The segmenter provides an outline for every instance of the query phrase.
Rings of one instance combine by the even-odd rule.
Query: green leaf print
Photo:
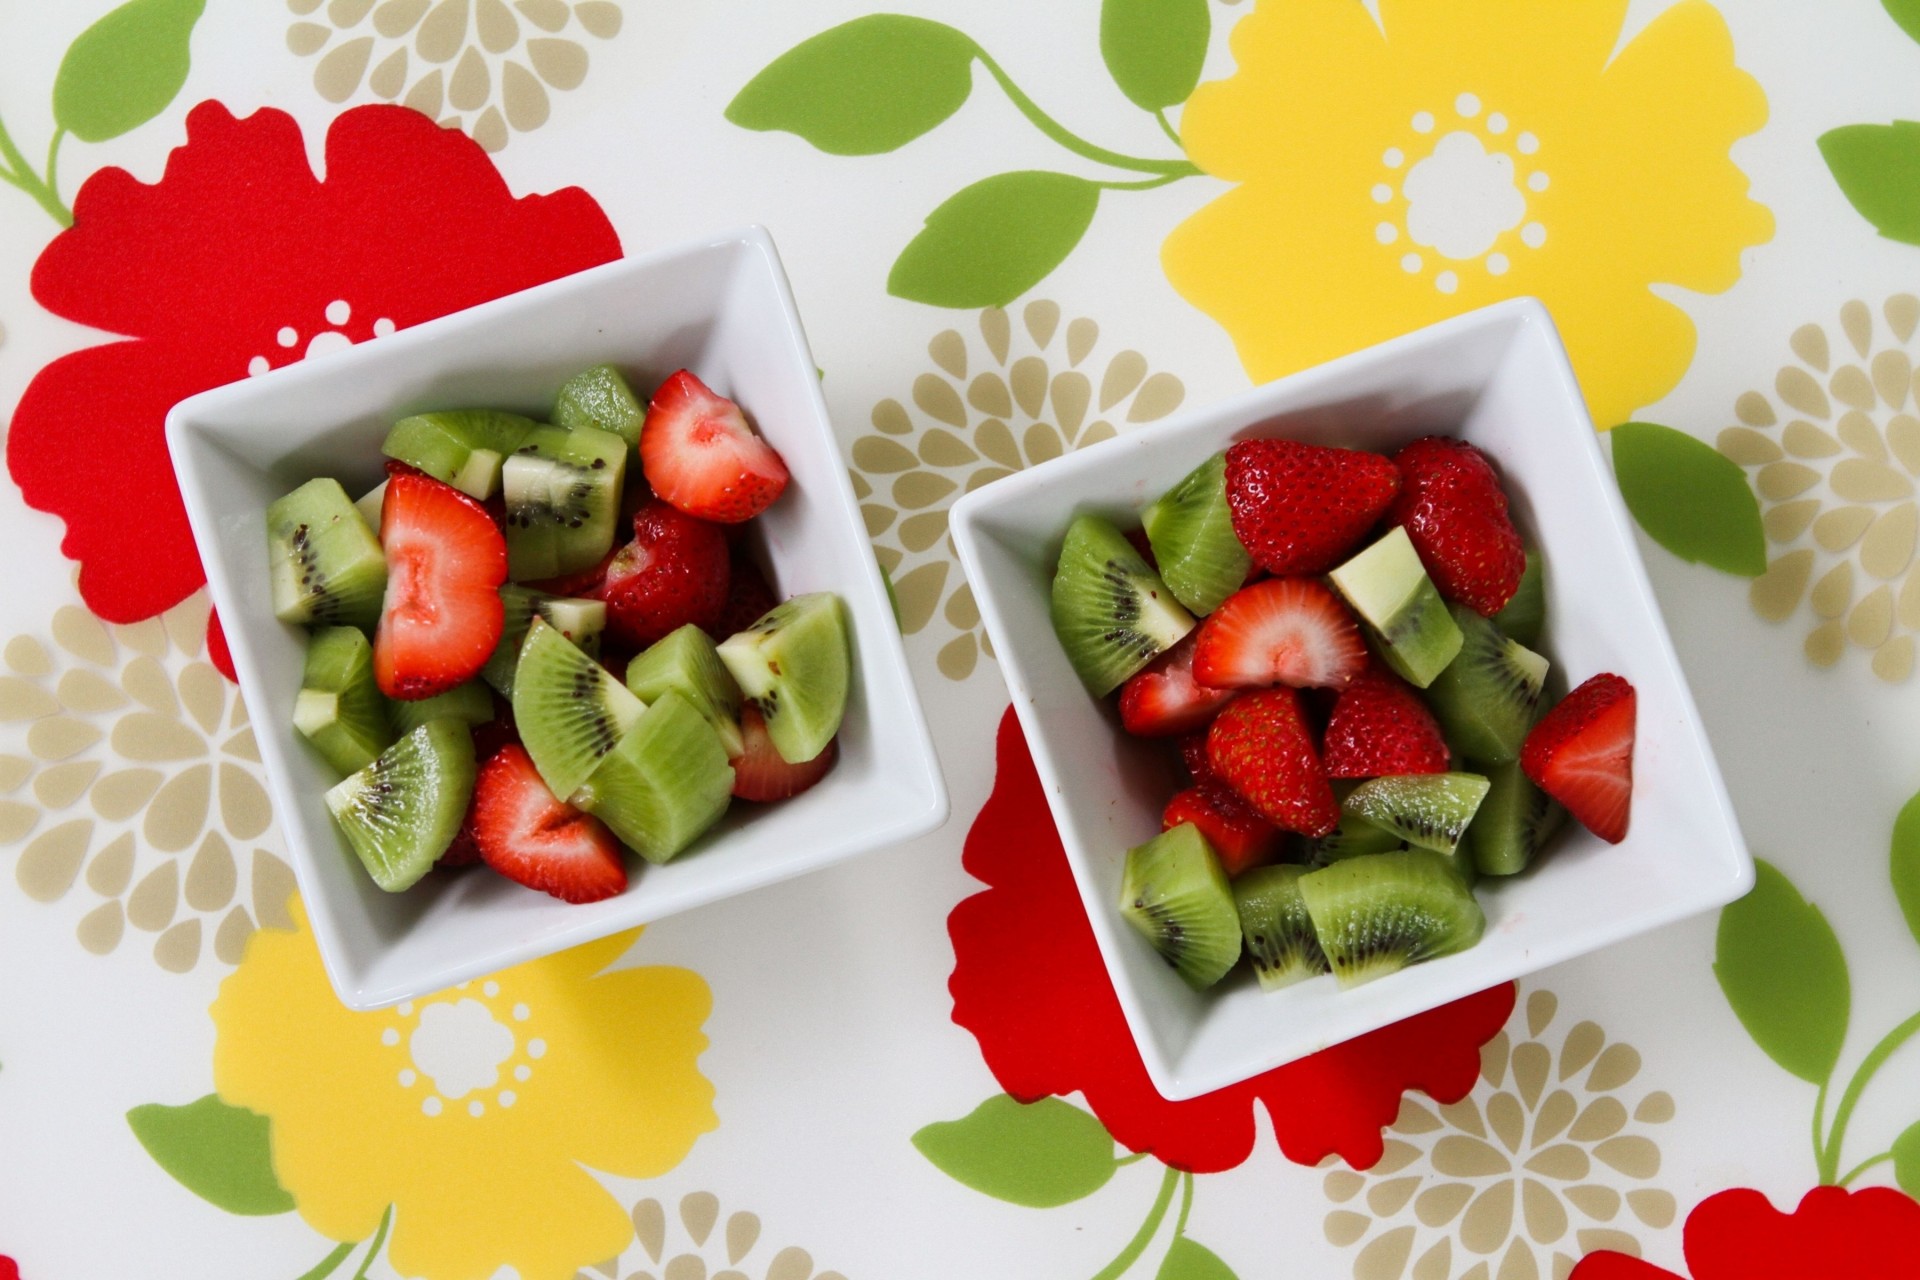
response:
[[[1103,1188],[1118,1166],[1112,1138],[1094,1116],[1056,1098],[1045,1098],[1028,1105],[1003,1094],[987,1100],[962,1120],[932,1123],[912,1135],[913,1145],[938,1168],[962,1184],[1003,1201],[1034,1208],[1057,1207],[1083,1198]]]
[[[133,1133],[154,1160],[182,1186],[231,1214],[256,1216],[285,1213],[296,1207],[293,1198],[279,1183],[272,1168],[268,1118],[225,1103],[215,1094],[182,1106],[150,1104],[135,1107],[126,1114]]]
[[[1158,111],[1184,103],[1196,87],[1206,55],[1211,29],[1209,0],[1104,0],[1101,11],[1100,40],[1101,54],[1112,77],[1128,99],[1145,110]]]
[[[189,37],[204,8],[204,0],[130,0],[89,26],[69,47],[58,69],[53,90],[53,111],[58,127],[87,142],[98,142],[117,137],[155,117],[175,98],[189,71]]]
[[[1888,14],[1910,38],[1920,42],[1920,0],[1881,0]]]
[[[1904,806],[1896,819],[1891,839],[1890,876],[1896,897],[1911,933],[1920,942],[1920,795],[1916,795]]]
[[[1891,1149],[1895,1180],[1902,1190],[1920,1200],[1920,1122],[1916,1122],[1903,1131],[1894,1141]]]
[[[1733,1010],[1759,1047],[1781,1067],[1809,1083],[1824,1084],[1831,1076],[1844,1040],[1850,1012],[1850,983],[1846,962],[1837,938],[1819,909],[1805,900],[1783,874],[1764,860],[1756,860],[1756,883],[1751,893],[1722,910],[1717,933],[1714,972]]]
[[[896,296],[938,306],[967,309],[1005,306],[1047,276],[1075,247],[1089,226],[1100,198],[1101,184],[1066,174],[1029,170],[1001,174],[976,182],[949,198],[929,215],[924,228],[901,252],[888,277],[888,291]]]
[[[1920,244],[1920,122],[1897,121],[1889,125],[1863,124],[1843,126],[1821,135],[1817,143],[1826,162],[1846,198],[1883,236],[1909,244]]]
[[[1617,480],[1629,511],[1647,534],[1671,553],[1687,561],[1703,563],[1727,573],[1753,577],[1767,571],[1765,536],[1758,504],[1741,467],[1710,446],[1685,433],[1655,423],[1636,422],[1619,425],[1609,434]]]
[[[869,155],[891,151],[927,133],[952,115],[968,98],[972,84],[972,61],[980,51],[972,39],[954,28],[929,20],[890,13],[858,18],[808,39],[768,65],[741,90],[725,110],[726,120],[756,131],[782,130],[795,133],[823,152],[839,155]]]
[[[1236,1274],[1211,1250],[1189,1238],[1181,1236],[1175,1239],[1156,1274],[1156,1280],[1237,1280]]]

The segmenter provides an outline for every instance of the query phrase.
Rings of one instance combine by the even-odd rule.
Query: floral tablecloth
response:
[[[0,527],[0,1276],[751,1280],[907,1277],[1512,1280],[1920,1276],[1920,822],[1915,637],[1920,631],[1920,383],[1920,3],[1915,0],[1072,0],[1066,3],[695,0],[0,0],[0,402],[11,406]],[[1186,1103],[1155,1095],[1125,1034],[945,525],[955,495],[1031,464],[1458,311],[1528,293],[1553,309],[1599,424],[1645,423],[1614,438],[1614,461],[1660,596],[1761,871],[1743,901]],[[322,978],[167,462],[160,427],[171,402],[606,260],[751,220],[769,226],[783,251],[938,741],[956,816],[929,839],[374,1014],[343,1010]]]

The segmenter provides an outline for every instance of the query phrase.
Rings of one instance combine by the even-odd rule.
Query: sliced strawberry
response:
[[[1393,775],[1443,773],[1449,769],[1449,750],[1437,720],[1412,688],[1380,663],[1370,663],[1338,696],[1328,721],[1323,743],[1324,762],[1330,778],[1368,778]]]
[[[1233,530],[1256,564],[1275,574],[1316,574],[1331,569],[1349,556],[1393,501],[1401,482],[1394,462],[1378,454],[1271,439],[1240,442],[1227,451],[1225,484]]]
[[[1403,477],[1403,486],[1387,517],[1390,524],[1403,526],[1440,594],[1490,618],[1504,608],[1516,591],[1525,568],[1525,550],[1509,517],[1507,498],[1489,461],[1475,446],[1448,437],[1427,437],[1407,445],[1394,457]]]
[[[1341,813],[1294,689],[1281,687],[1244,694],[1218,714],[1208,732],[1208,762],[1214,774],[1242,797],[1261,816],[1279,828],[1311,836],[1327,835],[1337,827]]]
[[[499,642],[504,622],[504,609],[498,591],[507,574],[506,546],[499,529],[478,502],[450,486],[420,474],[395,474],[390,478],[383,506],[381,535],[389,576],[373,647],[376,681],[383,694],[396,699],[420,699],[440,694],[477,675]]]
[[[601,596],[607,605],[606,630],[616,642],[641,649],[684,625],[710,626],[718,619],[727,602],[730,567],[727,539],[721,526],[691,517],[657,499],[646,502],[633,516],[634,540],[621,549],[610,562]]]
[[[1192,676],[1196,632],[1191,632],[1176,645],[1126,681],[1119,695],[1119,710],[1124,728],[1139,736],[1170,736],[1184,734],[1203,728],[1218,710],[1232,700],[1235,691],[1202,686]]]
[[[730,564],[727,598],[719,617],[713,625],[705,628],[717,643],[747,628],[779,603],[779,598],[756,563],[736,549]]]
[[[1197,628],[1192,673],[1199,683],[1214,688],[1243,688],[1282,684],[1298,687],[1343,687],[1367,662],[1367,651],[1354,616],[1333,591],[1316,579],[1270,577],[1238,590]]]
[[[590,599],[602,599],[602,591],[610,567],[622,548],[615,547],[595,565],[576,573],[548,579],[529,581],[524,586],[563,598]]]
[[[507,746],[519,744],[518,733],[513,721],[510,707],[496,692],[492,696],[496,711],[495,719],[471,729],[475,759],[484,765]],[[478,793],[477,788],[470,800],[460,828],[449,846],[437,861],[436,866],[454,868],[480,863],[482,859],[475,832]]]
[[[592,902],[615,896],[627,887],[627,874],[621,845],[598,819],[561,802],[547,789],[524,747],[516,745],[503,749],[481,768],[475,785],[474,835],[484,862],[513,881],[572,903]]]
[[[1253,867],[1276,860],[1283,848],[1284,834],[1258,814],[1231,789],[1219,783],[1203,783],[1175,794],[1163,812],[1163,831],[1185,823],[1192,823],[1214,848],[1226,873],[1232,878]]]
[[[689,515],[724,523],[739,523],[760,514],[778,498],[788,482],[788,470],[777,452],[754,432],[735,403],[713,392],[689,371],[681,370],[667,379],[655,393],[648,409],[639,447],[644,476],[658,497]]]
[[[742,707],[741,730],[744,746],[742,754],[730,761],[735,773],[732,795],[743,800],[771,801],[784,799],[809,789],[830,771],[837,759],[837,745],[833,739],[814,759],[798,764],[790,764],[781,757],[766,730],[763,717],[752,703]]]
[[[1637,698],[1633,685],[1618,675],[1604,673],[1590,678],[1560,701],[1533,727],[1522,747],[1520,762],[1524,774],[1596,835],[1611,843],[1619,843],[1627,834],[1630,812]]]

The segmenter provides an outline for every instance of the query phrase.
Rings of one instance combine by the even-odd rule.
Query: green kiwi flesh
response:
[[[1237,963],[1242,947],[1241,925],[1230,884],[1215,852],[1193,824],[1182,824],[1129,851],[1125,860],[1120,906],[1124,917],[1194,990],[1203,990],[1217,983]]]
[[[483,680],[473,679],[433,697],[416,700],[396,700],[391,704],[390,715],[395,731],[403,735],[422,725],[438,719],[451,719],[470,727],[486,724],[495,718],[493,694]]]
[[[504,459],[513,454],[537,424],[518,414],[481,409],[430,412],[403,418],[392,426],[382,446],[382,452],[484,502],[499,490]]]
[[[355,507],[377,538],[380,533],[383,519],[384,503],[388,482],[384,481],[355,501]]]
[[[1143,511],[1142,523],[1157,562],[1159,576],[1178,601],[1196,616],[1211,613],[1245,582],[1252,561],[1235,534],[1225,492],[1225,452],[1214,454]]]
[[[1546,614],[1544,557],[1538,549],[1530,546],[1526,549],[1525,570],[1515,593],[1506,606],[1494,615],[1493,621],[1504,634],[1524,645],[1531,646],[1538,644]]]
[[[782,760],[800,764],[816,758],[838,731],[845,712],[851,675],[851,653],[845,607],[834,593],[822,592],[792,597],[716,647],[718,656],[746,699],[761,713],[770,738]]]
[[[305,656],[301,688],[295,700],[293,724],[328,764],[344,777],[366,767],[393,742],[395,734],[389,724],[387,701],[378,689],[373,672],[371,646],[365,634],[354,627],[331,627],[318,630],[311,638]]]
[[[1364,819],[1414,845],[1452,856],[1490,786],[1486,777],[1464,773],[1418,775],[1393,775],[1370,780],[1355,788],[1342,805],[1345,813]]]
[[[501,469],[506,511],[504,526],[511,580],[518,581],[543,579],[578,572],[593,566],[612,549],[629,447],[622,437],[590,427],[568,430],[546,424],[534,427]]]
[[[1425,689],[1459,652],[1464,639],[1429,577],[1404,529],[1397,527],[1329,574],[1334,586],[1366,623],[1370,639],[1388,665],[1415,686]]]
[[[1305,875],[1297,882],[1323,952],[1343,988],[1399,971],[1410,964],[1464,950],[1477,942],[1485,929],[1485,918],[1472,893],[1445,855],[1419,848],[1349,858]]]
[[[720,737],[728,759],[740,756],[745,748],[738,721],[742,698],[740,688],[722,661],[711,639],[697,626],[689,624],[668,634],[632,660],[625,673],[626,686],[644,703],[651,704],[669,691],[679,693],[706,719]]]
[[[1429,685],[1425,694],[1451,748],[1469,759],[1490,764],[1516,760],[1521,747],[1538,714],[1541,694],[1549,666],[1547,659],[1504,635],[1495,624],[1465,606],[1455,605],[1449,610],[1464,639],[1459,654]]]
[[[534,618],[523,642],[514,680],[512,703],[516,727],[537,771],[555,797],[571,796],[639,719],[645,707],[598,662],[568,641],[543,619]]]
[[[461,825],[472,794],[476,770],[471,735],[465,724],[442,718],[411,731],[381,753],[373,762],[336,785],[325,794],[325,802],[352,849],[376,884],[388,892],[402,891],[420,880],[451,844]]]
[[[1478,872],[1488,875],[1513,875],[1525,870],[1560,826],[1566,812],[1526,777],[1517,761],[1484,766],[1490,788],[1467,830],[1465,846]]]
[[[514,677],[523,641],[536,613],[536,604],[556,598],[541,591],[509,583],[503,585],[499,591],[503,604],[503,628],[500,641],[479,676],[504,697],[511,699],[514,687]]]
[[[1262,989],[1273,990],[1288,986],[1303,979],[1330,971],[1298,884],[1311,869],[1296,865],[1255,867],[1233,882],[1232,892],[1242,931],[1244,947]]]
[[[272,600],[275,615],[283,621],[314,626],[347,625],[371,631],[378,622],[387,578],[386,561],[376,536],[337,480],[321,478],[309,481],[271,504],[266,515]]]
[[[564,637],[590,656],[598,657],[605,625],[606,607],[603,601],[568,597],[546,597],[534,601],[533,613],[561,632]]]
[[[1054,630],[1077,674],[1093,694],[1104,697],[1187,634],[1195,620],[1115,526],[1099,516],[1083,515],[1074,520],[1065,537],[1051,591],[1051,616]]]
[[[617,837],[651,863],[662,864],[677,856],[724,814],[730,802],[734,776],[725,751],[711,724],[679,693],[667,689],[652,703],[581,785],[569,795],[569,803],[598,817]]]
[[[600,365],[577,372],[562,385],[557,395],[552,421],[565,429],[593,428],[619,435],[630,446],[638,446],[645,416],[645,408],[621,373],[611,365]]]
[[[1350,857],[1399,849],[1406,843],[1401,836],[1354,814],[1343,812],[1338,825],[1332,833],[1319,837],[1300,837],[1296,845],[1297,856],[1307,867],[1316,868]]]

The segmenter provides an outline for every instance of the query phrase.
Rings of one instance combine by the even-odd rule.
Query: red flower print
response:
[[[205,582],[164,445],[163,416],[182,397],[617,258],[619,238],[594,200],[578,188],[516,199],[479,145],[406,108],[370,105],[341,114],[327,132],[324,179],[313,174],[300,130],[289,115],[265,109],[238,120],[219,102],[206,102],[190,112],[186,143],[172,152],[160,182],[150,185],[115,167],[91,175],[74,200],[74,223],[47,246],[31,274],[33,295],[49,312],[126,338],[64,356],[40,371],[24,393],[11,424],[6,463],[28,504],[66,520],[65,554],[80,562],[80,592],[93,612],[115,623],[149,618],[179,602]]]
[[[0,1280],[20,1280],[20,1272],[18,1266],[12,1258],[0,1254]]]
[[[1404,1090],[1418,1088],[1445,1103],[1468,1094],[1479,1075],[1481,1046],[1502,1028],[1515,1002],[1513,984],[1505,984],[1196,1099],[1171,1103],[1156,1092],[1136,1051],[1100,956],[1022,734],[1010,711],[999,726],[996,788],[965,841],[964,867],[989,887],[958,904],[948,921],[957,962],[949,984],[954,1000],[954,1021],[975,1034],[989,1068],[1005,1091],[1024,1102],[1078,1090],[1118,1143],[1182,1170],[1211,1173],[1240,1165],[1253,1149],[1255,1100],[1267,1107],[1284,1155],[1309,1165],[1334,1152],[1359,1169],[1369,1167],[1382,1155],[1382,1128],[1394,1121]]]
[[[1897,1190],[1880,1186],[1853,1192],[1832,1185],[1809,1190],[1794,1213],[1780,1213],[1759,1190],[1736,1189],[1719,1192],[1697,1205],[1684,1226],[1683,1249],[1692,1280],[1913,1280],[1920,1275],[1920,1203]],[[1588,1254],[1574,1269],[1571,1280],[1681,1280],[1670,1272],[1614,1251]]]

